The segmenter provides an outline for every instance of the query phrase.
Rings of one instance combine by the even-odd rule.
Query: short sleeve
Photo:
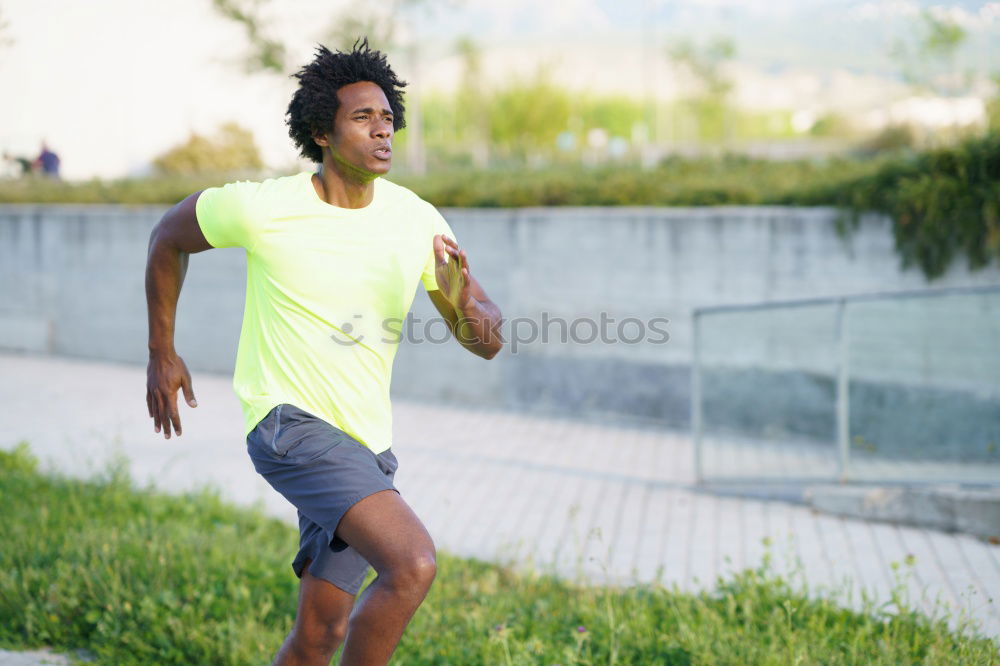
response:
[[[438,290],[435,267],[436,261],[433,249],[433,236],[439,234],[443,234],[458,242],[456,237],[450,226],[443,216],[435,209],[431,206],[433,221],[432,232],[428,238],[427,243],[428,251],[421,279],[423,285],[427,291]]]
[[[239,181],[219,187],[208,188],[201,192],[196,203],[196,217],[203,234],[210,245],[216,248],[240,246],[252,251],[259,234],[260,209],[255,203],[260,187],[260,183],[245,181]]]

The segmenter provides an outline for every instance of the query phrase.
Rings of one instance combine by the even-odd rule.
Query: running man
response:
[[[197,406],[189,373],[173,345],[176,305],[190,253],[237,245],[246,249],[248,277],[245,309],[233,384],[244,410],[247,451],[258,473],[298,509],[301,545],[292,566],[301,583],[295,625],[277,653],[274,664],[327,664],[343,642],[342,664],[386,664],[436,575],[435,547],[425,527],[392,485],[397,462],[391,448],[390,373],[402,326],[420,280],[460,345],[488,360],[501,350],[501,314],[471,274],[468,259],[439,211],[407,189],[380,178],[390,170],[394,132],[404,127],[403,86],[381,53],[370,49],[365,39],[348,52],[332,52],[320,46],[314,60],[296,74],[299,84],[286,113],[289,133],[302,155],[319,164],[318,171],[257,182],[236,182],[194,193],[168,211],[151,233],[146,275],[149,327],[147,406],[157,432],[182,434],[176,398],[179,389],[190,407]],[[354,605],[370,563],[378,575]]]

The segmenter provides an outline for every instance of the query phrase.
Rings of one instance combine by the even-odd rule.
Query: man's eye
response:
[[[365,120],[368,118],[367,114],[356,115],[355,119],[361,120]]]

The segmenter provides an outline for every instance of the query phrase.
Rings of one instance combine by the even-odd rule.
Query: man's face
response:
[[[338,91],[339,107],[334,118],[333,131],[325,137],[326,141],[320,141],[321,145],[329,145],[333,157],[338,166],[349,172],[363,172],[373,176],[387,173],[391,167],[393,128],[393,114],[383,90],[373,82],[357,82],[341,87]]]

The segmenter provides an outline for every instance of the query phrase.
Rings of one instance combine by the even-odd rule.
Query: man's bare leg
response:
[[[316,577],[309,573],[308,559],[301,575],[298,608],[294,625],[275,657],[273,666],[328,666],[333,655],[346,636],[350,613],[355,600],[354,596],[325,580]]]
[[[393,489],[375,493],[358,502],[345,513],[337,529],[337,535],[360,553],[373,567],[378,575],[362,594],[350,617],[346,639],[340,663],[345,666],[387,664],[401,637],[406,626],[425,597],[436,574],[436,552],[432,541],[424,526],[403,499]]]

